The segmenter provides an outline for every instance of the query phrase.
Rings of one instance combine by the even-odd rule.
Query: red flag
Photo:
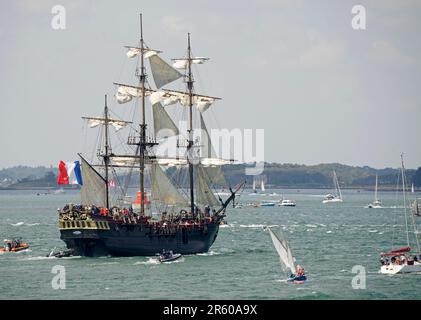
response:
[[[69,184],[69,179],[66,167],[66,164],[62,161],[60,161],[59,168],[59,174],[57,178],[57,184]]]

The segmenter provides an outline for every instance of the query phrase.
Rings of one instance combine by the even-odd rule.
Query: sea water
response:
[[[31,246],[25,252],[0,254],[0,299],[252,299],[421,299],[421,274],[412,274],[391,276],[379,274],[379,252],[406,245],[405,224],[401,197],[392,192],[378,192],[385,209],[369,209],[364,207],[373,199],[373,193],[360,190],[343,190],[344,203],[321,204],[325,190],[266,190],[268,194],[275,192],[280,196],[250,195],[245,191],[239,199],[244,205],[242,209],[228,208],[226,220],[227,224],[221,226],[217,239],[208,253],[188,255],[173,263],[161,264],[153,257],[47,258],[48,253],[54,248],[64,248],[58,228],[57,208],[69,202],[78,203],[79,195],[74,191],[67,191],[63,194],[37,194],[33,191],[0,191],[0,235],[1,239],[20,237]],[[289,275],[282,270],[268,232],[262,228],[270,225],[276,233],[281,228],[290,245],[298,263],[305,268],[309,281],[299,286],[285,281]],[[280,200],[282,196],[297,202],[297,207],[250,207],[245,204]],[[65,289],[53,289],[54,278],[53,266],[64,266]],[[413,239],[412,228],[409,236]]]

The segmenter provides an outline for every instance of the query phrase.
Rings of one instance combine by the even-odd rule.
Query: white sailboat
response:
[[[401,155],[401,166],[402,188],[404,207],[403,205],[405,219],[406,237],[406,246],[397,249],[393,249],[387,252],[380,253],[382,266],[379,272],[383,274],[387,274],[416,273],[421,272],[421,253],[418,235],[419,233],[416,226],[415,219],[413,214],[410,215],[412,219],[413,232],[415,239],[415,243],[417,248],[417,252],[411,254],[412,249],[410,248],[409,226],[407,210],[406,189],[405,176],[405,172],[403,160],[403,155]]]
[[[339,184],[335,170],[333,170],[333,181],[335,189],[335,193],[334,195],[330,194],[326,195],[322,203],[332,203],[343,202],[341,191],[339,185]]]
[[[267,228],[269,232],[274,246],[279,256],[281,264],[281,267],[284,272],[287,272],[291,274],[290,280],[296,283],[302,283],[307,278],[304,274],[304,269],[298,266],[296,268],[295,262],[296,260],[293,255],[290,247],[288,243],[283,234],[282,229],[280,229],[280,234],[279,238],[270,228]],[[302,275],[296,275],[297,268],[302,270]]]
[[[376,179],[375,192],[374,201],[367,206],[369,208],[382,208],[381,202],[378,198],[378,176],[376,173]]]
[[[261,191],[264,192],[265,192],[264,180],[262,178],[261,183]]]

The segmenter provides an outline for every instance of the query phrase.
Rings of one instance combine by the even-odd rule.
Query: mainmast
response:
[[[108,167],[110,158],[109,151],[108,130],[109,120],[108,116],[107,95],[105,95],[104,117],[105,135],[105,154],[103,155],[105,168],[106,191],[106,206],[109,210],[110,205],[109,204],[109,181],[108,183],[109,177]]]
[[[142,14],[140,14],[140,65],[140,75],[138,72],[139,81],[139,85],[141,89],[141,109],[140,116],[141,114],[140,125],[140,142],[139,140],[140,148],[140,183],[140,187],[141,203],[140,214],[143,215],[144,213],[144,175],[145,163],[144,159],[145,155],[146,135],[145,105],[145,80],[146,76],[144,66],[144,48],[143,33],[142,18]]]
[[[193,155],[192,151],[193,145],[193,89],[193,82],[194,82],[191,69],[192,60],[190,42],[190,33],[188,33],[188,72],[187,83],[189,98],[189,120],[188,139],[187,150],[189,170],[190,191],[191,207],[191,212],[193,215],[195,211],[194,194],[193,164],[192,161]]]

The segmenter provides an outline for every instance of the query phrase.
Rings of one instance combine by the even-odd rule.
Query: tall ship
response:
[[[182,58],[173,59],[172,65],[160,58],[161,51],[149,48],[143,39],[142,16],[140,14],[140,39],[138,45],[126,47],[128,59],[138,59],[135,70],[136,84],[113,83],[117,88],[116,99],[119,104],[133,103],[133,118],[128,121],[114,116],[108,107],[106,96],[103,115],[82,117],[91,128],[100,127],[96,158],[89,161],[85,155],[79,154],[80,158],[72,168],[81,186],[81,204],[67,203],[59,212],[59,223],[60,237],[75,254],[85,256],[111,255],[116,256],[145,256],[154,255],[164,250],[187,254],[207,252],[217,238],[219,227],[228,207],[243,184],[232,187],[228,185],[222,172],[221,166],[233,162],[232,159],[217,158],[205,120],[204,113],[219,98],[195,93],[193,65],[203,64],[210,59],[193,55],[188,34],[186,55]],[[125,141],[116,139],[123,145],[124,152],[117,152],[110,137],[124,127],[129,133]],[[139,189],[135,203],[128,200],[128,190],[134,179]],[[61,162],[58,182],[69,183],[68,171]],[[166,111],[170,105],[178,110],[179,124],[185,123],[185,129],[176,124],[175,116]],[[175,90],[163,87],[180,79],[184,80],[180,85],[185,89]],[[222,187],[230,191],[224,200],[213,190]],[[155,86],[151,85],[149,74],[151,73]],[[149,59],[149,70],[146,64]]]

